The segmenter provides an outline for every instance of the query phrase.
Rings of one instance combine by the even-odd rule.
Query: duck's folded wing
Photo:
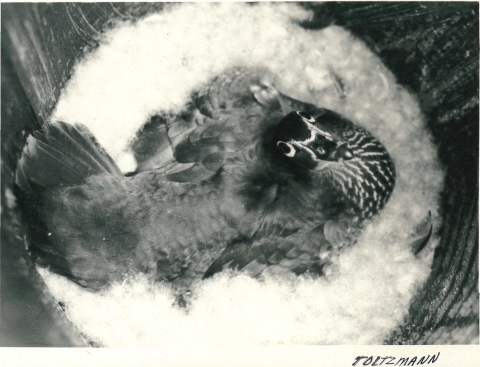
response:
[[[297,275],[308,273],[322,275],[325,267],[331,262],[329,254],[333,247],[324,234],[323,225],[316,229],[281,238],[266,238],[259,240],[246,240],[239,239],[229,244],[224,251],[210,266],[204,275],[204,279],[212,276],[227,269],[231,269],[245,272],[254,277],[258,277],[267,269],[270,274],[281,274],[292,273]]]
[[[133,146],[138,164],[138,172],[153,170],[166,172],[170,180],[178,182],[198,182],[213,176],[228,160],[228,164],[240,164],[251,148],[268,126],[280,120],[287,110],[297,108],[310,111],[317,107],[291,99],[280,94],[272,86],[274,77],[268,70],[261,68],[233,68],[224,72],[204,85],[192,94],[191,100],[180,114],[173,115],[167,114],[153,117],[139,134]]]

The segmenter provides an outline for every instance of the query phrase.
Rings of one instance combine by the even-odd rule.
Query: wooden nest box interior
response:
[[[411,304],[407,320],[385,340],[385,344],[465,344],[478,343],[479,332],[478,255],[478,164],[479,26],[478,2],[404,2],[400,3],[329,2],[302,4],[315,13],[313,19],[302,26],[311,29],[319,29],[332,24],[344,27],[366,43],[395,75],[398,82],[417,97],[439,151],[440,160],[447,174],[441,204],[443,223],[439,231],[442,240],[436,249],[430,276]],[[28,134],[43,125],[53,111],[62,90],[72,73],[72,68],[87,50],[98,46],[98,34],[112,27],[115,20],[137,19],[162,8],[162,3],[55,3],[49,4],[2,4],[2,130],[1,134],[2,160],[1,290],[2,330],[0,344],[4,346],[65,346],[82,345],[82,340],[75,333],[45,289],[28,256],[19,216],[12,204],[14,173]]]

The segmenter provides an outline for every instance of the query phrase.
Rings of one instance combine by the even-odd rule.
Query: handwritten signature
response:
[[[399,357],[401,358],[390,356],[383,357],[379,356],[357,356],[352,366],[356,366],[360,361],[365,360],[358,366],[379,366],[383,365],[406,366],[411,366],[427,364],[433,364],[439,359],[440,353],[439,351],[437,354],[429,355],[418,357],[419,356],[407,357]]]

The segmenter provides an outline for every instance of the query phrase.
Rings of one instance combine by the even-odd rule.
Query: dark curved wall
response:
[[[436,252],[431,276],[412,304],[408,320],[385,341],[392,344],[430,344],[469,343],[478,337],[478,90],[479,37],[478,39],[478,2],[406,2],[396,3],[331,2],[303,4],[315,12],[315,18],[303,27],[317,29],[333,24],[341,25],[363,39],[395,74],[400,83],[416,94],[439,147],[441,160],[448,172],[442,205],[444,224],[439,230],[442,240]],[[97,47],[99,33],[113,25],[113,20],[137,19],[165,6],[157,3],[56,3],[52,4],[2,4],[2,131],[2,176],[1,321],[0,346],[59,346],[82,345],[83,341],[74,333],[57,305],[46,293],[38,276],[33,269],[23,244],[23,229],[16,212],[8,206],[16,163],[28,133],[42,124],[50,114],[64,85],[70,76],[73,66],[86,49]]]

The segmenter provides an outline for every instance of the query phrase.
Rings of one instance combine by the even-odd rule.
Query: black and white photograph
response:
[[[479,344],[478,232],[479,74],[479,2],[361,2],[346,2],[44,3],[1,3],[1,300],[0,347],[78,347],[93,351],[109,347],[236,348],[307,346],[427,346]],[[345,356],[345,366],[391,364],[442,364],[441,348],[431,346],[426,352],[364,353]]]

